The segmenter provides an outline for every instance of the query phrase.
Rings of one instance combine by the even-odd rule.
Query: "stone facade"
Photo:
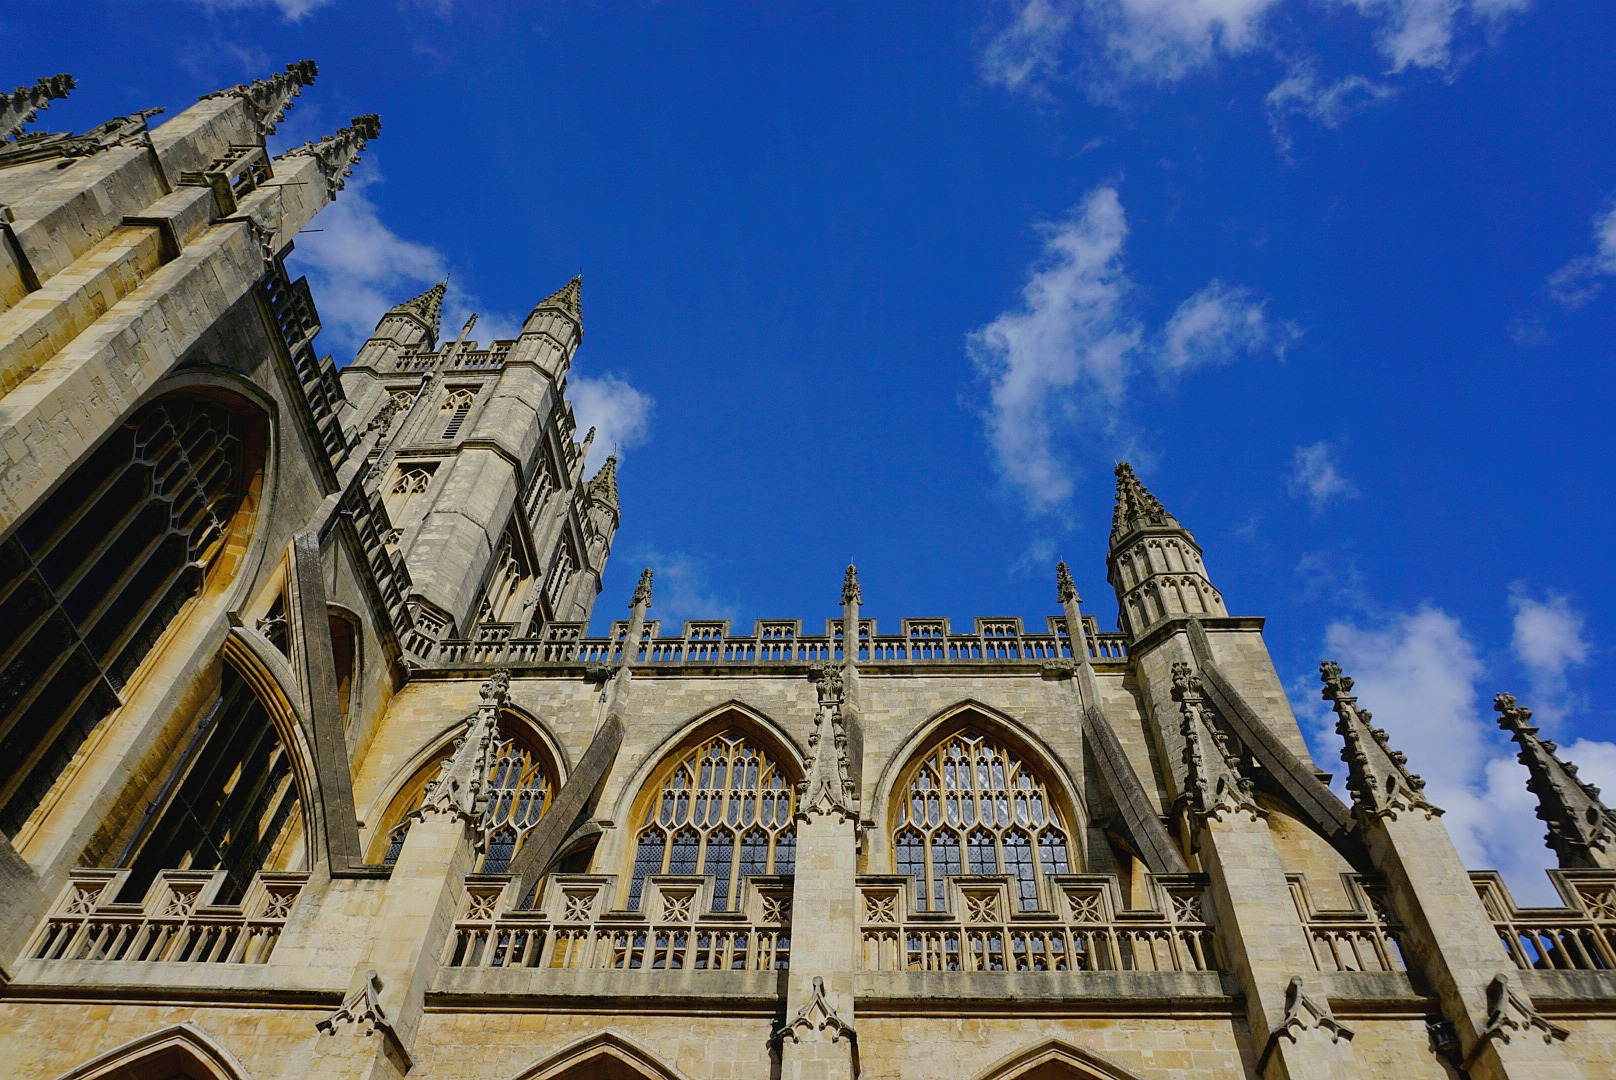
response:
[[[0,1062],[12,1077],[802,1078],[1597,1078],[1616,1069],[1616,819],[1507,695],[1498,702],[1542,803],[1564,907],[1518,909],[1496,875],[1464,869],[1422,785],[1331,663],[1321,673],[1339,719],[1350,805],[1310,758],[1254,617],[1231,616],[1193,536],[1124,464],[1105,569],[1123,614],[1114,633],[1083,614],[1072,572],[1057,568],[1054,613],[1041,618],[907,619],[888,629],[865,617],[853,567],[823,620],[657,623],[651,570],[603,637],[587,631],[620,514],[614,459],[590,477],[565,388],[584,325],[577,279],[537,303],[514,342],[439,338],[444,284],[397,305],[346,367],[316,353],[314,298],[283,267],[293,236],[334,196],[381,124],[372,116],[272,160],[263,139],[317,72],[305,64],[207,97],[156,128],[139,112],[78,135],[27,132],[36,112],[74,87],[59,75],[0,100],[0,624],[0,753]]]

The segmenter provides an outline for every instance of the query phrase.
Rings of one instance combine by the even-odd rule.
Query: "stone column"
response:
[[[1386,878],[1388,901],[1403,927],[1401,942],[1406,959],[1426,977],[1459,1038],[1463,1067],[1473,1080],[1579,1080],[1590,1075],[1560,1048],[1568,1033],[1542,1017],[1514,977],[1514,966],[1500,945],[1494,926],[1440,818],[1442,812],[1423,795],[1424,781],[1407,769],[1405,756],[1391,749],[1385,732],[1370,725],[1372,714],[1358,709],[1352,683],[1333,660],[1320,665],[1324,697],[1334,703],[1356,818],[1374,864]]]
[[[818,708],[804,781],[799,787],[796,819],[797,849],[791,919],[793,929],[792,952],[786,995],[786,1022],[775,1035],[780,1052],[782,1080],[853,1080],[858,1074],[858,1051],[853,1023],[854,1003],[853,980],[858,929],[856,875],[857,796],[847,768],[847,741],[841,715],[845,685],[842,666],[833,662],[818,671]]]
[[[1318,981],[1314,959],[1271,834],[1256,803],[1252,786],[1202,695],[1200,680],[1187,663],[1174,665],[1174,695],[1180,702],[1187,774],[1187,808],[1198,855],[1210,879],[1214,919],[1229,962],[1243,992],[1254,1044],[1259,1049],[1258,1073],[1267,1080],[1351,1080],[1360,1076],[1351,1052],[1352,1031],[1334,1019]]]

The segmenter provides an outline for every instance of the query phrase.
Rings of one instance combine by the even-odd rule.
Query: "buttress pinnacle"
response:
[[[1172,528],[1181,528],[1180,524],[1165,509],[1161,502],[1145,488],[1128,462],[1119,462],[1114,473],[1117,481],[1111,538],[1113,545],[1124,535],[1134,529],[1153,526]]]
[[[397,305],[391,310],[395,313],[408,314],[422,321],[428,328],[430,341],[435,344],[439,333],[442,307],[447,287],[447,280],[436,284],[421,294]]]
[[[573,278],[564,286],[538,304],[535,310],[546,308],[559,308],[581,325],[581,274]]]
[[[589,483],[587,491],[590,499],[602,502],[614,508],[619,507],[617,480],[617,470],[618,460],[615,454],[608,457],[599,472]]]
[[[39,78],[34,85],[17,87],[10,95],[0,94],[0,143],[14,139],[40,110],[47,108],[50,101],[64,98],[76,85],[73,76],[66,74]]]

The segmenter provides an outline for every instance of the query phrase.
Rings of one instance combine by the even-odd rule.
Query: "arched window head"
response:
[[[896,871],[914,879],[917,906],[922,910],[942,910],[946,904],[946,879],[962,874],[1010,875],[1023,910],[1038,909],[1047,877],[1071,872],[1070,830],[1046,780],[1008,742],[973,729],[963,729],[938,743],[907,770],[896,789],[893,819]]]
[[[263,414],[240,398],[186,392],[167,395],[141,409],[115,431],[19,524],[0,549],[0,730],[0,831],[14,837],[92,730],[116,707],[121,693],[165,630],[207,583],[229,576],[250,530],[264,443]]]
[[[491,570],[479,608],[478,622],[484,624],[506,624],[519,622],[531,601],[524,603],[532,575],[528,570],[525,552],[513,522],[503,535],[491,561]]]
[[[476,388],[457,388],[451,390],[445,397],[440,407],[440,412],[446,416],[446,424],[442,437],[448,439],[456,437],[469,412],[477,393]]]
[[[387,491],[386,506],[390,520],[394,522],[402,521],[411,507],[423,497],[431,483],[436,463],[424,464],[400,465],[400,470]]]
[[[555,773],[548,756],[524,736],[525,721],[506,711],[500,716],[500,730],[507,737],[493,750],[487,781],[487,805],[481,824],[483,853],[474,872],[495,874],[508,872],[513,858],[527,836],[550,808],[555,793]],[[419,769],[395,800],[389,819],[395,821],[381,859],[390,866],[399,858],[411,821],[407,815],[420,804],[425,787],[439,771],[442,756]]]
[[[681,752],[662,773],[637,816],[638,830],[627,907],[638,910],[647,876],[658,874],[709,874],[713,879],[713,909],[731,911],[739,901],[746,877],[795,872],[794,786],[778,763],[745,734],[731,731],[712,735]]]

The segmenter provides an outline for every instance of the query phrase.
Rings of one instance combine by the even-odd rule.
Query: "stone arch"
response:
[[[466,733],[475,714],[473,713],[443,728],[394,772],[371,805],[363,820],[374,825],[365,846],[368,861],[376,863],[385,861],[390,836],[413,808],[425,786],[436,773],[439,764],[453,752],[455,742]],[[550,784],[545,814],[570,774],[570,765],[564,750],[544,723],[530,712],[508,702],[500,711],[501,735],[531,752]]]
[[[512,1080],[641,1080],[685,1080],[683,1074],[662,1063],[648,1051],[618,1033],[608,1030],[584,1038],[517,1074]]]
[[[1058,1039],[1051,1039],[1002,1059],[979,1076],[979,1080],[1142,1080],[1137,1074],[1084,1049]]]
[[[249,1080],[248,1074],[234,1057],[200,1028],[187,1022],[161,1029],[127,1043],[61,1075],[57,1080],[167,1080],[179,1076],[194,1080]]]
[[[1082,789],[1066,764],[1032,729],[1005,713],[974,699],[965,699],[941,709],[916,727],[883,766],[867,812],[873,813],[875,828],[868,833],[870,866],[889,866],[892,858],[891,844],[892,806],[898,781],[919,756],[962,728],[973,726],[1002,735],[1031,758],[1052,783],[1073,834],[1075,851],[1088,826],[1086,806],[1078,795]]]

